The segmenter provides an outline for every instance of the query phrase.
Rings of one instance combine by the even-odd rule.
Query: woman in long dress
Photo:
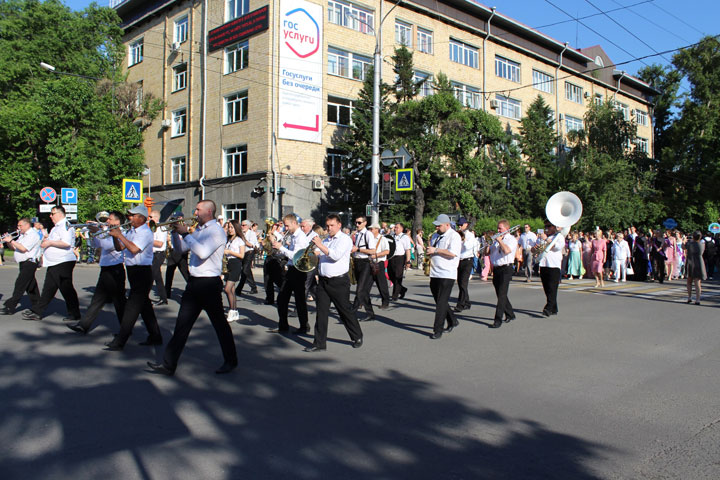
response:
[[[669,281],[673,279],[673,277],[676,273],[675,266],[676,268],[677,252],[677,245],[674,231],[668,230],[666,233],[663,250],[665,254],[666,258],[665,262],[667,279]]]
[[[582,245],[582,261],[587,277],[592,276],[591,263],[592,254],[591,256],[592,245],[591,242],[590,234],[587,233],[582,235],[581,243]]]
[[[572,235],[568,245],[569,254],[567,268],[567,274],[570,279],[574,277],[581,278],[582,274],[582,266],[581,251],[582,246],[578,239],[578,235],[575,231]]]
[[[701,281],[706,279],[706,272],[703,259],[704,245],[700,240],[702,235],[700,231],[695,231],[692,236],[692,240],[686,244],[686,265],[687,287],[688,298],[687,303],[691,303],[692,289],[693,282],[695,285],[695,304],[700,306],[701,286]]]
[[[607,259],[607,243],[603,236],[603,231],[598,229],[595,233],[595,239],[592,240],[591,245],[591,270],[596,282],[595,287],[604,287],[604,282],[603,273],[604,265]]]

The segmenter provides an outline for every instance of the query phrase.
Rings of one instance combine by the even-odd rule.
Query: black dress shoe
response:
[[[392,296],[391,299],[392,301],[396,301],[398,300],[398,296]]]
[[[379,308],[382,310],[385,310],[390,308],[390,305],[388,304],[383,303]]]
[[[437,332],[439,333],[434,333],[430,335],[430,339],[440,339],[442,336],[442,332]]]
[[[453,311],[457,313],[461,312],[465,309],[463,307],[457,306],[453,308]]]
[[[292,333],[296,335],[309,335],[310,333],[310,328],[311,327],[308,326],[304,327],[300,327],[293,329]]]
[[[23,320],[32,321],[39,321],[42,319],[40,315],[36,313],[32,312],[28,314],[23,313]]]
[[[148,361],[147,366],[154,372],[152,373],[160,374],[168,376],[173,376],[175,371],[168,368],[162,364],[153,363]]]
[[[237,367],[237,363],[225,363],[214,372],[217,374],[225,374],[229,373]]]
[[[399,296],[400,299],[404,299],[406,292],[407,294],[408,289],[405,287],[403,287]]]
[[[158,300],[153,302],[153,305],[157,306],[162,305],[167,305],[168,303],[168,301],[166,300]]]
[[[488,327],[491,328],[500,328],[502,325],[502,321],[496,320],[495,320],[493,324]]]
[[[456,319],[453,323],[447,327],[446,327],[445,331],[448,333],[452,332],[454,328],[458,326],[459,325],[459,321]]]
[[[30,309],[27,309],[22,312],[22,316],[26,317],[31,315],[35,313]]]
[[[3,307],[0,311],[0,314],[5,315],[13,315],[15,312],[15,310],[7,307]]]
[[[361,348],[363,344],[363,338],[360,338],[352,342],[352,347],[355,348]]]
[[[273,333],[284,334],[289,333],[289,328],[276,328],[272,329],[268,329],[267,332],[269,333]]]
[[[543,316],[548,317],[552,314],[548,311],[544,309],[543,308],[542,314]]]
[[[264,302],[265,305],[274,305],[275,303],[274,301],[268,300],[266,299]]]
[[[79,323],[74,323],[76,324],[68,324],[67,327],[72,330],[83,335],[87,334],[89,330],[83,326]]]
[[[113,341],[106,343],[106,347],[105,350],[112,351],[122,351],[125,345],[121,343],[116,340],[113,340]]]
[[[139,342],[139,345],[145,346],[162,345],[163,343],[162,337],[156,337],[148,336],[146,340],[142,342]]]
[[[508,323],[514,320],[515,320],[516,316],[514,316],[514,315],[510,317],[506,316],[504,320],[506,324],[507,323]]]
[[[304,351],[305,352],[317,352],[324,351],[327,349],[325,348],[321,348],[314,345],[305,348]]]
[[[248,293],[253,294],[257,294],[258,292],[258,290],[257,289],[253,289]]]

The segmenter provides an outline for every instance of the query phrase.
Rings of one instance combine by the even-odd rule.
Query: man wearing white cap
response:
[[[462,241],[459,234],[451,228],[449,215],[440,214],[433,223],[436,228],[436,233],[432,235],[425,253],[431,258],[430,281],[431,292],[436,303],[435,319],[431,339],[439,339],[443,333],[443,325],[447,319],[446,332],[451,332],[459,323],[450,307],[449,302],[450,295],[457,276],[460,254],[462,246]]]
[[[118,351],[123,349],[129,338],[139,315],[142,314],[144,323],[148,332],[148,338],[140,345],[162,345],[162,337],[149,295],[153,282],[152,268],[154,235],[147,224],[148,210],[144,205],[138,205],[128,211],[127,218],[132,227],[124,234],[119,227],[107,231],[113,239],[116,250],[124,252],[124,259],[130,291],[121,323],[120,331],[111,342],[107,343],[107,350]]]

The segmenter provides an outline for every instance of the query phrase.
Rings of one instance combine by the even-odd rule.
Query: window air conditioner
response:
[[[324,179],[313,179],[312,185],[312,189],[318,191],[323,190],[324,186]]]
[[[181,43],[179,42],[174,42],[171,47],[171,52],[178,52],[180,49]]]
[[[161,127],[164,128],[170,128],[172,125],[172,120],[168,119],[163,119],[161,123]]]
[[[633,118],[636,114],[636,110],[635,109],[631,109],[630,114]]]
[[[498,100],[494,99],[493,99],[491,100],[490,101],[490,108],[492,109],[496,109],[499,107],[499,103]]]
[[[565,120],[564,119],[564,116],[561,112],[558,116],[558,120],[561,121]]]

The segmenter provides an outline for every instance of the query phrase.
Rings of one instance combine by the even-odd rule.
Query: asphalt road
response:
[[[592,289],[592,281],[563,282],[559,297],[560,314],[546,319],[539,314],[545,300],[539,283],[512,282],[510,294],[518,319],[497,330],[491,329],[495,295],[490,283],[471,280],[472,309],[460,317],[460,327],[436,341],[429,339],[434,309],[427,278],[415,271],[408,275],[409,294],[373,322],[363,322],[365,346],[353,350],[343,326],[331,320],[327,352],[303,353],[312,337],[279,336],[265,331],[276,324],[276,310],[261,303],[264,295],[243,296],[238,305],[243,320],[233,325],[241,366],[230,375],[218,376],[212,372],[223,362],[214,332],[203,314],[196,324],[174,378],[149,374],[144,363],[161,358],[163,349],[136,345],[146,334],[139,324],[124,352],[108,352],[101,349],[118,324],[108,304],[90,335],[81,337],[63,325],[64,303],[55,299],[42,323],[22,321],[20,313],[0,318],[0,470],[3,479],[611,479],[720,479],[720,384],[717,379],[720,362],[720,288],[710,282],[702,306],[686,305],[683,284],[610,284],[603,290]],[[98,267],[78,266],[74,277],[83,310],[89,303]],[[156,308],[165,339],[171,337],[180,289],[169,306]],[[6,298],[11,292],[17,268],[11,262],[0,269],[0,294]]]

